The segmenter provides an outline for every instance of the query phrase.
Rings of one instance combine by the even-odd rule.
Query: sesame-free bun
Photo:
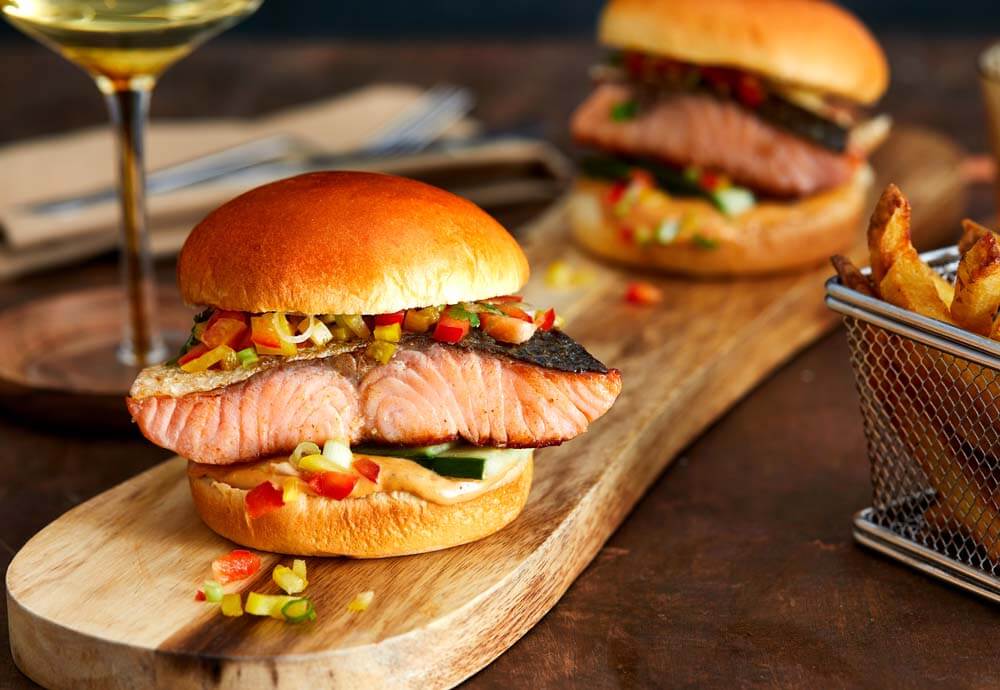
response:
[[[775,80],[868,104],[878,99],[888,84],[888,66],[882,50],[863,24],[842,8],[821,0],[609,0],[600,20],[599,37],[602,43],[616,48],[634,50],[697,64],[732,67],[758,73]]]
[[[305,314],[376,314],[432,305],[471,301],[517,292],[528,279],[528,262],[518,244],[501,225],[476,205],[441,189],[401,177],[363,172],[320,172],[296,176],[257,187],[225,203],[196,226],[182,248],[178,262],[178,281],[183,299],[190,304],[253,312],[281,311]]]
[[[605,202],[612,183],[585,177],[579,178],[568,202],[569,221],[576,241],[593,254],[624,264],[701,277],[743,276],[776,273],[802,269],[825,262],[830,255],[847,251],[860,237],[867,196],[874,176],[868,166],[861,166],[849,184],[797,201],[762,201],[749,210],[735,217],[726,216],[705,200],[687,197],[671,198],[644,221],[647,226],[656,227],[667,218],[688,219],[692,231],[704,240],[700,245],[681,235],[671,244],[638,244],[623,239],[621,222]]]
[[[527,500],[533,476],[533,462],[530,458],[515,478],[473,499],[449,505],[435,504],[404,492],[378,492],[365,497],[339,500],[301,494],[295,502],[251,520],[245,515],[244,500],[248,492],[204,476],[188,475],[195,507],[205,524],[223,537],[248,548],[302,556],[347,556],[361,558],[376,558],[420,553],[442,549],[477,540],[500,530],[520,514]]]

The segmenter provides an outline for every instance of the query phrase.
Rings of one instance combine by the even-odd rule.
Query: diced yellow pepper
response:
[[[429,307],[417,310],[407,310],[404,320],[404,327],[407,331],[415,333],[423,333],[428,331],[436,324],[440,317],[440,310],[436,307]]]
[[[284,504],[292,503],[297,501],[301,492],[299,484],[300,480],[295,477],[288,477],[283,480],[282,487],[282,499]]]
[[[245,610],[247,614],[262,616],[269,616],[280,620],[284,620],[281,609],[289,602],[299,597],[284,595],[270,595],[251,592],[248,596],[246,603]]]
[[[313,323],[313,329],[309,338],[312,343],[318,347],[325,345],[333,339],[333,335],[327,325],[318,319]]]
[[[306,580],[294,572],[290,567],[279,565],[272,570],[272,580],[283,590],[289,594],[296,594],[300,593],[306,588],[307,584]]]
[[[252,333],[252,338],[258,354],[265,354],[291,356],[297,353],[297,348],[295,344],[283,340],[277,335],[280,333],[288,337],[292,336],[291,328],[284,314],[280,312],[251,317]],[[261,343],[277,343],[277,346]]]
[[[303,579],[308,585],[306,563],[303,559],[294,559],[292,567],[293,572]]]
[[[368,356],[381,364],[385,364],[389,362],[397,349],[397,345],[391,342],[375,341],[368,346],[366,353]]]
[[[361,315],[354,314],[352,315],[337,315],[336,320],[337,324],[351,332],[357,337],[364,340],[371,338],[371,332]]]
[[[342,471],[343,467],[321,454],[314,454],[303,457],[299,462],[298,467],[301,471],[308,472]]]
[[[238,366],[239,361],[234,350],[226,345],[219,345],[198,357],[181,365],[181,369],[189,373],[201,372],[207,370],[217,363],[223,363],[223,368],[226,368],[228,364],[230,369]]]
[[[358,594],[354,598],[347,606],[348,611],[357,613],[365,611],[370,605],[374,597],[374,591],[366,591]]]
[[[376,326],[374,329],[374,338],[379,341],[390,342],[395,343],[399,342],[401,335],[401,327],[399,323],[394,323],[388,325]]]
[[[241,603],[241,598],[239,593],[224,594],[221,603],[221,610],[224,615],[230,617],[240,617],[243,613],[243,609]]]
[[[347,328],[339,326],[335,326],[329,329],[333,340],[339,342],[345,342],[351,338],[351,333]]]

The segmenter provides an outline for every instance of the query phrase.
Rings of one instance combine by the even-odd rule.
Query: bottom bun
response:
[[[590,178],[579,178],[569,198],[568,211],[573,234],[582,246],[596,255],[629,265],[660,269],[682,274],[706,277],[756,275],[803,269],[827,261],[829,256],[847,251],[860,239],[863,226],[863,216],[874,175],[868,166],[862,166],[848,184],[798,201],[763,201],[738,216],[726,216],[706,200],[687,197],[671,197],[657,204],[635,209],[625,218],[618,218],[607,200],[612,183]],[[655,229],[667,219],[676,219],[682,229],[670,244],[640,243],[630,238],[626,229],[634,231],[637,223]]]
[[[363,498],[337,500],[302,494],[296,502],[251,520],[245,515],[244,502],[247,491],[204,477],[188,476],[196,509],[207,526],[222,536],[247,548],[303,556],[347,556],[361,558],[376,558],[420,553],[442,549],[481,539],[501,529],[520,514],[528,498],[533,474],[533,460],[528,459],[522,472],[512,480],[474,499],[450,505],[433,504],[406,492],[375,493]]]

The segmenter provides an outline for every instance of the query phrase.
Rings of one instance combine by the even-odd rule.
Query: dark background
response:
[[[234,33],[274,36],[392,37],[483,36],[525,37],[543,35],[579,36],[592,33],[602,0],[508,0],[501,2],[478,2],[474,0],[376,0],[372,2],[313,0],[267,0],[255,16],[236,29]],[[938,0],[849,0],[842,2],[876,30],[908,30],[940,33],[995,32],[1000,28],[1000,4],[994,0],[960,0],[953,2]],[[17,40],[15,30],[0,22],[0,40]]]

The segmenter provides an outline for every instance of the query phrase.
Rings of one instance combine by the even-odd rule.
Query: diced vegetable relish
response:
[[[176,362],[182,370],[193,373],[214,369],[230,370],[241,367],[251,367],[263,356],[292,356],[303,350],[322,347],[331,342],[370,342],[365,353],[375,361],[385,365],[397,352],[397,344],[405,334],[427,334],[441,342],[456,343],[466,337],[471,329],[479,329],[499,341],[517,345],[530,339],[536,331],[559,328],[560,320],[552,309],[536,309],[517,296],[511,295],[473,302],[406,310],[388,314],[363,315],[352,314],[295,315],[278,312],[255,314],[226,310],[207,310],[197,316],[189,338],[183,347]]]

